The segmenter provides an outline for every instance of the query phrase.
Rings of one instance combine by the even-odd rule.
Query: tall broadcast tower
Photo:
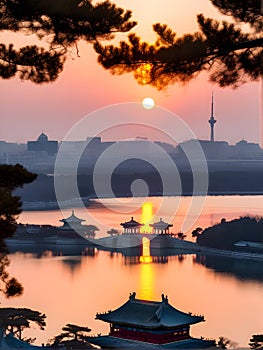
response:
[[[212,96],[211,111],[211,115],[209,120],[208,121],[210,125],[210,141],[213,142],[214,142],[214,125],[217,121],[214,117],[213,99],[213,93],[212,91]]]

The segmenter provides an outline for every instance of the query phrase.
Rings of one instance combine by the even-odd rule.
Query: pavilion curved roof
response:
[[[140,223],[133,219],[135,218],[131,217],[131,219],[132,220],[119,224],[125,228],[138,227],[140,227],[144,225]]]
[[[148,225],[150,226],[157,229],[166,229],[173,226],[173,224],[169,224],[169,223],[163,221],[161,217],[160,220],[161,221]]]
[[[76,223],[80,223],[85,221],[87,220],[81,219],[75,216],[74,211],[73,209],[72,212],[72,213],[70,217],[63,219],[59,220],[60,222],[67,223],[71,223],[75,224]]]
[[[169,304],[167,297],[162,296],[162,302],[135,299],[135,292],[130,296],[129,300],[120,307],[113,311],[102,314],[97,314],[96,318],[103,321],[111,323],[147,328],[169,328],[193,324],[203,321],[205,317],[193,315],[178,310]]]

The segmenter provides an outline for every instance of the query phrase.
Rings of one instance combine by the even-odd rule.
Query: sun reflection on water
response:
[[[150,254],[150,240],[148,238],[144,237],[143,236],[142,243],[143,243],[142,250],[142,256],[140,256],[140,262],[145,263],[150,263],[152,262],[152,258]]]
[[[141,262],[140,269],[140,287],[139,292],[140,298],[147,300],[153,300],[154,296],[154,274],[152,262],[153,260],[151,255],[150,254],[150,241],[147,237],[143,237],[142,242],[143,243],[143,247],[142,256],[140,256],[140,264]]]

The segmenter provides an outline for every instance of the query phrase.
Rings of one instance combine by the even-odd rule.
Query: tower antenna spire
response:
[[[211,116],[213,119],[214,115],[214,101],[213,90],[212,90],[211,105]]]
[[[217,121],[214,117],[214,98],[213,91],[212,89],[211,104],[211,115],[209,120],[208,121],[210,125],[210,141],[213,142],[214,142],[214,125]]]

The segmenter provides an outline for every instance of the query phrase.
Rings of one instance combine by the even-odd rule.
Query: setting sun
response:
[[[147,97],[148,98],[144,98],[142,102],[143,107],[146,109],[150,109],[154,108],[155,104],[155,102],[153,98]]]

